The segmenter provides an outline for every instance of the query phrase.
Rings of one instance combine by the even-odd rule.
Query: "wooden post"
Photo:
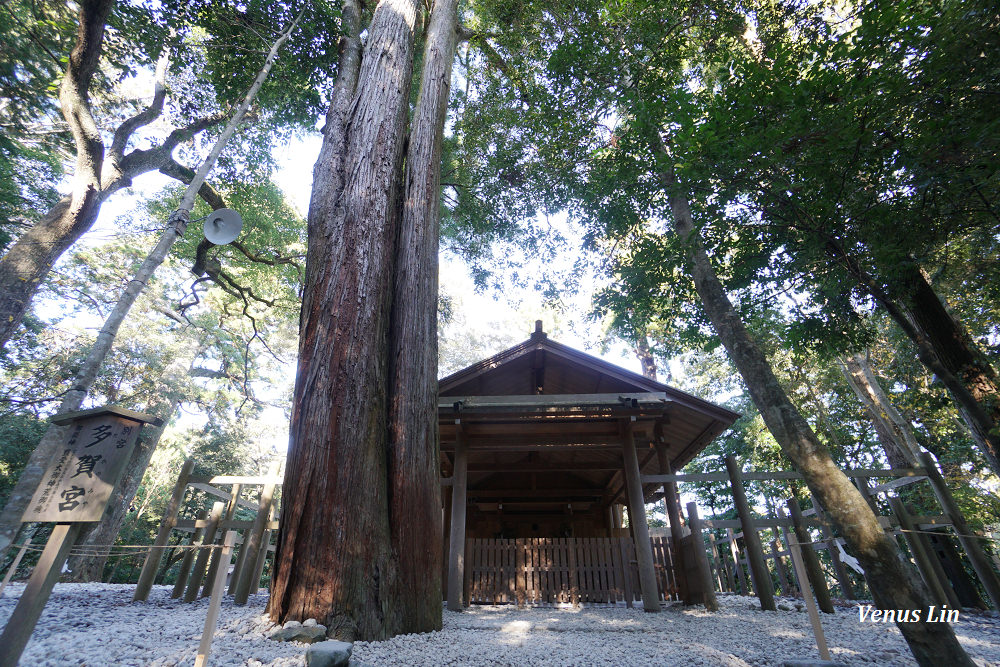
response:
[[[276,484],[272,482],[265,485],[262,489],[257,512],[253,525],[248,535],[249,539],[245,539],[234,575],[230,590],[234,595],[235,603],[239,605],[246,604],[252,587],[255,593],[258,584],[252,582],[254,559],[249,560],[251,567],[240,567],[239,562],[245,560],[243,554],[253,554],[255,558],[259,550],[268,521]],[[268,476],[276,479],[279,471],[279,463],[273,463],[268,472]]]
[[[730,553],[732,557],[737,576],[740,586],[740,594],[749,596],[750,592],[741,561],[740,551],[737,543],[737,539],[734,532],[730,527],[726,529],[730,547]]]
[[[698,514],[696,502],[688,502],[687,508],[694,558],[703,591],[703,603],[707,611],[718,611],[719,607],[717,601],[713,584],[711,572],[702,535],[702,523]]]
[[[941,585],[948,600],[948,604],[954,609],[962,609],[964,606],[958,596],[958,594],[944,570],[941,560],[934,545],[927,534],[919,532],[912,534],[920,543],[927,555],[934,573]],[[904,507],[912,518],[916,513],[912,505],[906,504]]]
[[[775,563],[775,567],[782,595],[790,596],[792,593],[786,569],[780,555],[780,548],[776,538],[770,541],[771,552]]]
[[[672,561],[674,570],[674,577],[682,600],[688,600],[687,587],[681,542],[683,535],[678,496],[676,483],[668,482],[663,485],[664,498],[671,534]],[[673,474],[673,470],[669,463],[665,446],[659,444],[656,451],[661,474]]]
[[[195,663],[195,667],[206,667],[213,637],[217,626],[221,603],[225,589],[225,576],[216,576],[211,593],[211,598]],[[225,536],[218,561],[223,572],[228,570],[231,558],[231,553],[236,537],[236,531],[228,530]]]
[[[260,583],[270,547],[270,541],[273,530],[269,526],[265,531],[263,535],[260,547],[257,554],[250,586],[250,594],[256,594],[260,587]],[[268,526],[272,523],[277,515],[277,507],[276,503],[272,502],[269,513]]]
[[[232,493],[226,507],[223,519],[219,526],[221,532],[216,542],[217,546],[222,546],[229,527],[234,519],[242,489],[242,484],[232,484]],[[209,566],[202,591],[201,597],[207,597],[211,594],[220,565],[221,555],[221,549],[213,549]],[[224,579],[228,573],[223,571]]]
[[[938,605],[949,605],[949,600],[932,566],[928,555],[924,549],[923,544],[917,539],[916,528],[909,514],[898,497],[890,497],[889,502],[893,512],[897,517],[905,540],[912,554],[917,568],[930,593]]]
[[[193,602],[196,598],[207,568],[212,549],[204,548],[199,548],[197,555],[183,600],[185,602]],[[213,544],[217,529],[220,522],[225,504],[220,501],[214,503],[206,526],[203,534],[202,547]]]
[[[0,667],[16,667],[18,662],[57,580],[63,565],[80,531],[82,524],[78,522],[56,524],[50,537],[0,637]]]
[[[31,542],[33,535],[31,536],[21,546],[18,552],[0,584],[0,596],[2,596],[3,591],[13,576],[17,569]]]
[[[633,608],[634,604],[634,591],[632,587],[632,575],[631,564],[627,546],[629,543],[628,538],[620,537],[618,540],[618,545],[622,567],[622,578],[627,608]]]
[[[711,554],[715,564],[715,578],[720,592],[726,590],[726,584],[724,580],[728,579],[728,569],[720,555],[716,542],[715,536],[713,532],[709,531],[708,536]]]
[[[184,554],[171,595],[172,600],[178,598],[183,594],[195,557],[196,548],[189,548]],[[194,547],[200,544],[204,531],[204,527],[196,527],[189,543],[189,547]],[[207,518],[208,514],[207,510],[200,510],[197,515],[196,521],[203,521]]]
[[[763,550],[760,539],[755,527],[743,483],[742,473],[735,455],[727,455],[726,460],[726,466],[730,479],[734,501],[742,526],[744,543],[747,553],[753,584],[763,610],[776,611],[773,588],[770,575],[763,554]]]
[[[158,533],[144,563],[134,594],[133,601],[145,601],[148,597],[161,561],[163,549],[166,545],[171,531],[176,524],[177,517],[194,465],[193,459],[188,458],[183,464],[160,525]]]
[[[816,557],[812,544],[804,544],[805,552],[801,551],[798,542],[790,540],[787,545],[797,577],[802,584],[803,599],[806,605],[821,660],[830,661],[830,657],[823,630],[813,597],[809,592],[808,587],[805,583],[809,575],[803,562],[803,555],[810,552]],[[797,505],[797,501],[793,498],[789,502]]]
[[[796,574],[799,581],[799,587],[804,598],[808,596],[808,585],[810,583],[821,610],[825,613],[835,614],[827,584],[810,536],[805,526],[801,510],[795,497],[787,500],[787,505],[793,524],[795,538],[794,542],[804,547],[801,553],[804,571],[808,578],[808,581],[801,576],[800,571],[796,568]],[[790,539],[789,544],[793,543]]]
[[[628,503],[630,511],[630,526],[634,539],[639,570],[640,587],[645,612],[659,612],[660,608],[652,550],[645,514],[645,507],[639,467],[633,432],[633,421],[626,422],[624,442],[624,462]]]
[[[452,499],[452,491],[450,487],[443,487],[441,491],[443,505],[442,510],[442,536],[443,540],[442,547],[442,577],[441,579],[446,589],[448,580],[449,564],[447,555],[449,554],[450,544],[451,507]]]
[[[960,607],[974,607],[984,610],[989,608],[982,598],[977,587],[972,579],[967,573],[961,555],[955,546],[951,535],[943,531],[934,531],[934,535],[926,535],[934,547],[940,550],[938,557],[943,568],[946,572],[946,578],[952,583],[952,588],[961,601]]]
[[[846,568],[840,558],[839,551],[836,540],[828,524],[825,512],[817,499],[811,493],[811,496],[816,515],[822,522],[821,528],[825,541],[826,548],[830,556],[835,575],[841,587],[845,599],[852,600],[856,599]]]
[[[949,518],[968,557],[991,601],[994,609],[1000,610],[1000,583],[977,539],[971,536],[972,532],[946,484],[935,462],[928,452],[922,452],[920,458],[932,487],[945,513]]]
[[[790,570],[785,567],[786,574],[789,580],[790,590],[791,595],[803,596],[801,586],[796,577],[794,567]],[[788,530],[785,526],[779,526],[780,537],[779,548],[783,545],[787,545],[790,542]],[[780,504],[775,507],[776,515],[780,521],[786,518],[783,507]],[[788,556],[791,557],[789,552]]]
[[[463,591],[465,578],[465,543],[467,500],[467,473],[468,449],[464,430],[459,422],[457,430],[454,469],[453,473],[449,557],[448,585],[447,590],[447,609],[454,611],[461,611],[464,605]]]

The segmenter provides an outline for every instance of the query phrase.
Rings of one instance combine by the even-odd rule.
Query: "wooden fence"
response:
[[[614,538],[536,538],[514,539],[468,539],[466,545],[466,599],[475,604],[530,604],[579,603],[612,604],[623,601],[630,606],[640,595],[634,543],[630,537]],[[651,541],[661,600],[675,599],[677,591],[676,576],[672,565],[669,537],[652,537]]]
[[[738,519],[704,519],[707,537],[697,557],[706,559],[714,589],[757,595],[764,609],[774,609],[774,590],[786,595],[799,594],[803,587],[786,561],[790,539],[809,545],[807,562],[814,559],[813,553],[825,553],[825,567],[817,558],[810,570],[809,582],[818,596],[828,595],[832,584],[840,588],[840,595],[848,600],[857,597],[849,568],[842,555],[845,541],[836,534],[820,503],[813,497],[811,509],[800,510],[796,500],[787,499],[788,517],[780,505],[764,517],[752,514],[743,489],[745,480],[776,481],[803,480],[802,474],[792,471],[764,472],[743,472],[733,456],[727,457],[727,472],[694,474],[643,475],[643,484],[665,484],[665,493],[675,493],[676,482],[729,481],[733,493]],[[845,475],[853,480],[887,532],[904,543],[936,603],[955,607],[987,607],[967,574],[952,539],[961,544],[970,565],[993,607],[1000,608],[1000,579],[976,536],[969,528],[933,460],[925,452],[921,467],[884,470],[844,470]],[[927,480],[944,514],[917,516],[896,497],[888,497],[890,513],[884,516],[878,495]],[[871,487],[868,480],[880,478],[890,480]],[[769,534],[766,543],[761,540],[761,533]],[[678,515],[669,518],[679,522]]]

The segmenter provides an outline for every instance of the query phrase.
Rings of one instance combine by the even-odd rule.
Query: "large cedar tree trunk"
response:
[[[377,640],[396,634],[397,563],[391,547],[387,478],[388,404],[388,346],[394,253],[398,228],[398,189],[413,61],[414,31],[418,6],[416,0],[382,0],[375,9],[359,67],[360,7],[353,2],[344,2],[341,60],[321,153],[316,166],[309,215],[309,247],[298,360],[278,548],[268,611],[275,621],[314,618],[327,625],[330,636],[353,640]]]
[[[884,533],[873,512],[859,492],[833,461],[830,454],[789,399],[760,348],[750,335],[717,276],[694,224],[687,198],[677,192],[671,172],[663,176],[664,183],[672,192],[669,198],[675,231],[684,243],[692,277],[703,306],[719,338],[746,383],[752,398],[770,432],[805,480],[810,490],[822,505],[860,562],[877,606],[881,609],[926,609],[931,603],[926,589],[910,567],[904,564],[897,544]],[[973,663],[959,644],[950,625],[943,623],[897,623],[919,664],[926,666],[948,665],[972,667]],[[653,144],[653,151],[665,160],[669,159],[664,148]]]
[[[390,523],[394,551],[398,558],[398,632],[424,632],[441,627],[442,611],[441,564],[443,555],[437,408],[437,316],[440,203],[440,169],[444,121],[449,99],[452,66],[457,36],[457,0],[435,0],[426,37],[419,97],[412,123],[406,159],[405,192],[397,258],[391,329],[391,389],[389,453]]]

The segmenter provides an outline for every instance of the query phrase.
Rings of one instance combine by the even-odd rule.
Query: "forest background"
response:
[[[442,376],[524,339],[538,316],[552,337],[627,365],[745,415],[689,465],[688,471],[722,470],[724,454],[736,453],[747,468],[790,469],[713,333],[685,269],[683,246],[650,204],[658,200],[624,105],[567,85],[582,79],[596,89],[653,97],[672,112],[672,167],[692,188],[696,218],[724,284],[797,406],[843,468],[902,465],[921,447],[937,456],[974,529],[995,529],[1000,504],[996,472],[944,383],[921,362],[918,347],[883,304],[894,301],[895,266],[916,265],[987,367],[997,368],[1000,351],[996,109],[1000,68],[996,10],[985,3],[900,3],[891,9],[862,3],[752,3],[724,8],[701,4],[469,2],[461,6],[462,39],[456,58],[442,169],[442,254],[439,341]],[[221,161],[194,219],[220,201],[244,215],[244,233],[233,246],[208,248],[194,223],[140,297],[85,403],[149,411],[168,420],[166,428],[145,431],[147,460],[135,460],[121,505],[119,544],[149,544],[181,459],[192,456],[199,474],[259,473],[284,454],[305,253],[304,190],[336,65],[339,5],[313,1],[244,125]],[[121,178],[92,222],[38,280],[36,296],[0,356],[0,498],[2,505],[68,388],[101,322],[157,237],[190,177],[275,36],[301,7],[266,3],[134,3],[117,3],[89,87],[90,106],[112,159],[119,130],[156,105],[158,80],[163,88],[158,114],[130,127],[121,156],[168,147],[148,169]],[[61,110],[58,88],[77,37],[79,15],[65,3],[9,2],[0,13],[0,29],[12,51],[0,70],[0,247],[7,256],[58,207],[79,168],[80,149]],[[721,485],[685,485],[709,515],[733,515],[732,500]],[[76,563],[79,575],[124,581],[135,574],[133,562]],[[648,62],[650,51],[626,48],[651,39],[681,39],[675,62]],[[682,86],[638,79],[633,72],[684,69]],[[510,309],[502,319],[475,304],[473,285]],[[750,483],[759,507],[786,490]],[[917,494],[907,500],[933,508],[933,498]],[[666,9],[683,20],[665,25]]]

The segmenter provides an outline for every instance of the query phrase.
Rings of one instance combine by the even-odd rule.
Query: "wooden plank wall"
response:
[[[469,602],[473,604],[505,604],[514,603],[540,605],[562,603],[612,604],[639,600],[638,571],[633,541],[627,538],[534,538],[512,539],[471,539],[467,540],[469,584]],[[669,537],[651,537],[661,599],[675,599],[677,589],[670,551]]]

